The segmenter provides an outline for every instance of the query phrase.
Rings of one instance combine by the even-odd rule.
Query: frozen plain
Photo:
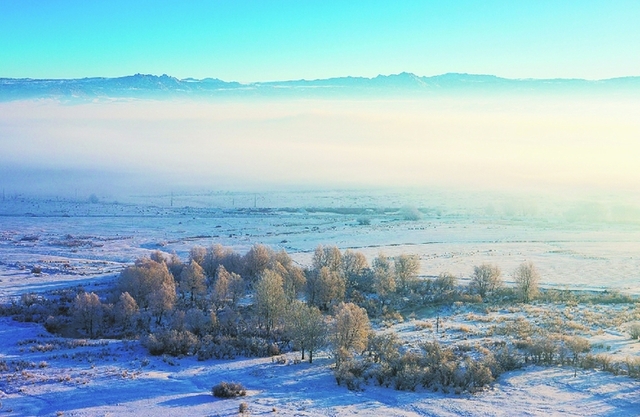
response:
[[[175,196],[172,207],[167,196],[146,202],[102,203],[20,198],[1,201],[0,254],[0,296],[4,302],[22,293],[80,284],[90,288],[113,280],[121,268],[156,249],[185,256],[191,246],[219,243],[245,252],[255,242],[286,250],[302,266],[308,265],[314,248],[319,244],[361,250],[370,260],[380,252],[390,255],[409,253],[420,255],[422,276],[431,277],[447,270],[464,280],[480,262],[499,264],[508,283],[512,269],[525,260],[532,260],[542,273],[542,286],[573,289],[614,290],[640,295],[640,226],[627,223],[566,221],[561,212],[547,216],[464,209],[454,206],[426,208],[422,220],[406,221],[400,207],[410,204],[422,207],[419,201],[387,195],[383,199],[360,195],[324,193],[279,196],[279,210],[266,196],[242,195]],[[627,378],[588,370],[573,378],[572,369],[536,368],[504,374],[489,391],[471,396],[426,392],[404,393],[369,385],[363,392],[352,392],[336,385],[328,367],[329,359],[321,356],[316,364],[276,365],[269,358],[198,362],[194,359],[168,360],[151,357],[137,344],[105,340],[101,345],[44,352],[18,342],[50,338],[41,327],[2,319],[2,356],[47,363],[47,367],[28,372],[22,383],[3,382],[0,412],[10,410],[17,415],[163,415],[237,415],[239,400],[218,401],[208,394],[212,385],[222,379],[242,381],[250,391],[245,400],[254,414],[309,415],[627,415],[640,414],[640,384]],[[637,346],[624,342],[619,348],[626,354],[638,355]],[[43,273],[38,276],[31,273],[32,266],[41,266]],[[619,335],[609,335],[613,344]],[[371,224],[359,224],[364,217]]]

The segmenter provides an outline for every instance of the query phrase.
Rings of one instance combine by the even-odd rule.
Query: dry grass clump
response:
[[[433,327],[433,323],[429,322],[421,321],[417,321],[415,324],[415,329],[418,331],[428,329],[432,329]]]
[[[629,325],[628,330],[629,334],[632,339],[640,339],[640,323],[636,322]]]

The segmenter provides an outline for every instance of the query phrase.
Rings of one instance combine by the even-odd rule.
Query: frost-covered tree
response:
[[[345,294],[345,281],[343,276],[339,273],[325,266],[318,270],[311,271],[307,280],[307,301],[312,305],[314,305],[326,312],[331,306],[343,301]]]
[[[403,254],[394,258],[394,269],[397,291],[401,294],[407,294],[409,291],[412,284],[416,282],[419,270],[419,257],[416,255],[411,255]]]
[[[215,310],[220,310],[226,306],[235,306],[238,302],[245,292],[245,283],[241,276],[235,273],[229,273],[223,265],[219,265],[216,272],[213,286],[210,297]]]
[[[293,300],[306,289],[306,278],[303,270],[295,264],[289,255],[283,250],[282,251],[275,253],[273,269],[278,271],[283,276],[285,293],[289,301]]]
[[[322,245],[318,245],[315,250],[312,262],[312,266],[314,270],[318,271],[324,267],[335,273],[342,274],[342,255],[339,249],[335,246],[331,246],[323,247]]]
[[[339,362],[349,357],[354,353],[361,353],[366,349],[371,329],[369,319],[365,310],[352,303],[343,303],[336,307],[334,321],[331,335],[331,339],[336,356],[336,361]]]
[[[438,296],[443,296],[456,290],[457,280],[456,276],[448,272],[444,272],[439,274],[439,275],[434,281],[433,287]]]
[[[175,280],[179,279],[183,269],[185,265],[176,253],[174,251],[169,257],[166,263],[168,269],[173,276]]]
[[[82,292],[77,295],[72,306],[72,316],[74,321],[79,328],[87,334],[90,338],[94,338],[101,329],[103,317],[103,307],[97,294]]]
[[[114,316],[117,324],[121,327],[124,334],[128,334],[134,326],[134,321],[139,311],[138,305],[128,292],[123,292],[120,296],[114,307]]]
[[[156,318],[155,325],[160,325],[165,314],[171,312],[175,305],[176,297],[176,291],[175,284],[170,274],[171,279],[167,279],[161,282],[160,286],[151,293],[149,299],[149,312]]]
[[[152,294],[161,291],[168,291],[173,287],[173,298],[175,302],[175,281],[172,274],[169,272],[165,263],[159,263],[147,258],[143,258],[136,261],[135,265],[125,268],[121,273],[118,279],[117,289],[121,292],[127,292],[134,298],[138,305],[143,310],[148,310],[151,306],[152,297],[156,303],[160,299]]]
[[[183,301],[187,306],[192,307],[203,304],[201,303],[206,293],[206,284],[204,270],[193,258],[190,263],[182,270],[178,284],[178,290],[179,290]]]
[[[231,248],[225,247],[219,244],[215,244],[207,248],[205,257],[202,265],[206,275],[210,281],[214,278],[217,270],[219,266],[224,266],[227,272],[241,274],[243,266],[243,260],[241,255],[236,252]]]
[[[516,290],[521,300],[525,303],[527,303],[538,295],[538,286],[540,277],[536,267],[531,261],[525,262],[518,266],[514,272],[514,279],[516,283]]]
[[[264,245],[258,244],[254,244],[251,248],[245,255],[243,258],[244,266],[244,276],[248,279],[250,283],[260,278],[265,270],[271,266],[272,260],[274,257],[274,251],[270,248]]]
[[[197,263],[201,266],[205,263],[204,262],[206,254],[206,249],[203,247],[199,246],[195,246],[190,249],[189,257],[190,261],[193,261]]]
[[[496,265],[484,263],[479,266],[475,266],[471,280],[470,287],[482,297],[484,298],[487,294],[491,293],[503,285],[500,268]]]
[[[373,273],[373,288],[380,298],[381,304],[380,308],[383,309],[384,305],[388,304],[396,290],[396,282],[391,262],[387,256],[383,254],[379,254],[373,261],[372,265]]]
[[[295,299],[287,310],[287,316],[286,320],[289,333],[295,347],[301,350],[301,359],[305,360],[305,351],[309,352],[309,362],[312,363],[313,359],[313,353],[325,345],[327,337],[327,325],[324,317],[318,308],[313,306],[309,306]]]
[[[366,257],[360,252],[350,250],[346,250],[342,256],[342,266],[343,274],[346,280],[347,290],[357,290],[362,291],[361,284],[362,277],[364,276],[365,272],[369,267]]]
[[[160,263],[166,262],[167,260],[164,253],[158,250],[154,250],[150,255],[149,258],[154,261]]]
[[[264,325],[268,336],[272,331],[283,319],[286,307],[286,297],[284,291],[282,277],[276,272],[267,268],[262,274],[261,278],[255,283],[255,303],[256,313],[260,322]]]

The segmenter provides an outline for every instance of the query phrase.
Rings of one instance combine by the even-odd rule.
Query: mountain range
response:
[[[214,78],[197,79],[191,78],[180,79],[166,75],[161,76],[140,74],[113,78],[98,77],[75,79],[60,79],[0,78],[0,101],[37,99],[84,100],[120,98],[151,98],[155,99],[185,97],[213,98],[218,97],[286,97],[377,96],[423,96],[443,94],[478,93],[576,92],[597,93],[603,92],[630,93],[634,95],[640,92],[640,77],[624,77],[599,80],[569,79],[511,79],[488,75],[453,73],[427,77],[405,72],[399,74],[378,76],[373,78],[357,77],[345,77],[311,80],[297,80],[245,83],[229,82]]]

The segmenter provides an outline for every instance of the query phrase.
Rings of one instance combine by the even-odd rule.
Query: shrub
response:
[[[634,323],[629,326],[629,333],[631,338],[634,339],[640,339],[640,323]]]
[[[142,339],[142,345],[148,349],[150,354],[155,355],[167,354],[175,356],[184,355],[190,355],[198,351],[198,338],[189,331],[165,330],[158,331],[160,332],[153,333]]]
[[[246,389],[242,384],[233,382],[222,382],[212,387],[212,392],[213,396],[220,398],[230,398],[241,397],[246,395]]]
[[[245,402],[241,402],[239,405],[238,410],[240,414],[244,414],[244,413],[248,412],[248,404]]]
[[[66,321],[63,317],[57,316],[53,316],[49,315],[44,323],[45,329],[50,333],[54,334],[60,332],[66,323]]]
[[[345,385],[349,390],[358,391],[361,389],[367,369],[367,363],[350,358],[345,358],[337,363],[334,373],[335,378],[338,385]]]

